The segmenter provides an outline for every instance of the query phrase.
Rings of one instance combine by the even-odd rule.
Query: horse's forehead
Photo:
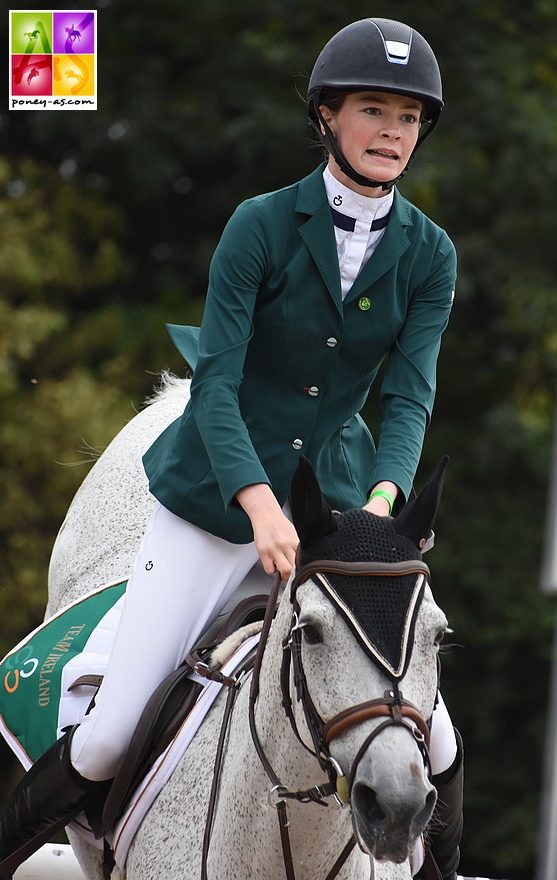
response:
[[[320,585],[313,580],[309,580],[298,588],[298,596],[303,613],[319,615],[325,624],[333,626],[338,619],[338,613],[332,602],[327,598]],[[435,600],[430,585],[426,584],[422,603],[419,614],[419,618],[423,626],[440,625],[447,625],[448,621],[444,612]]]
[[[307,581],[298,590],[302,622],[313,616],[323,625],[325,641],[332,650],[327,652],[327,673],[323,691],[313,694],[323,712],[335,714],[338,710],[336,703],[329,705],[326,697],[339,697],[334,682],[343,682],[342,700],[345,707],[359,701],[382,695],[387,683],[382,667],[372,660],[361,648],[343,617],[313,581]],[[400,687],[404,697],[414,703],[425,717],[429,717],[433,708],[437,670],[432,636],[436,630],[443,627],[445,620],[443,612],[435,602],[430,589],[426,587],[423,601],[419,610],[415,636],[416,644],[408,668],[400,682]],[[310,651],[303,663],[315,674],[311,659],[315,655]],[[346,679],[346,670],[350,670],[350,675]],[[311,686],[316,687],[314,678]]]
[[[323,575],[318,574],[314,580],[309,582],[299,596],[302,618],[313,615],[319,616],[322,626],[329,636],[337,635],[338,648],[344,655],[349,649],[350,640],[345,639],[344,625],[350,630],[360,648],[394,681],[404,678],[416,644],[420,652],[433,644],[432,631],[447,626],[444,614],[434,600],[429,586],[422,575],[399,578],[351,578],[363,582],[353,595],[341,596]],[[339,625],[342,621],[343,641],[338,643]]]
[[[299,587],[297,593],[302,615],[307,617],[316,616],[324,626],[332,631],[341,624],[348,629],[335,605],[324,592],[321,585],[313,580],[309,580]],[[436,603],[430,587],[426,584],[422,603],[418,612],[417,625],[421,628],[426,629],[439,628],[447,624],[447,619],[441,607]]]

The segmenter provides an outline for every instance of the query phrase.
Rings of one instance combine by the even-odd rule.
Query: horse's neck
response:
[[[284,869],[276,809],[268,807],[268,794],[272,784],[262,767],[249,733],[248,716],[248,685],[240,691],[234,712],[221,784],[218,810],[213,833],[214,852],[227,852],[227,865],[219,867],[219,875],[227,879],[238,876],[233,872],[245,859],[246,851],[252,853],[251,874],[264,880],[283,876]],[[283,598],[267,645],[261,671],[260,694],[256,710],[257,730],[267,758],[282,783],[292,790],[303,789],[326,780],[317,761],[297,740],[284,713],[281,703],[280,672],[283,639],[288,630],[290,612]],[[333,803],[329,808],[288,802],[289,829],[297,880],[324,878],[351,835],[351,821],[347,811],[339,816],[339,808]],[[350,873],[338,875],[353,880],[369,880],[369,859],[358,852],[350,859]],[[299,864],[296,855],[304,851],[304,864]],[[267,843],[264,847],[253,845],[263,840]],[[235,853],[243,853],[236,865]]]

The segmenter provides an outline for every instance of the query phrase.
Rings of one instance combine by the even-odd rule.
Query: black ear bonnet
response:
[[[416,617],[424,594],[428,569],[424,566],[419,548],[430,534],[438,509],[448,456],[443,456],[430,480],[394,519],[377,516],[363,509],[355,509],[339,514],[332,511],[322,494],[311,463],[302,456],[291,482],[290,503],[293,521],[300,539],[297,562],[299,572],[307,565],[313,564],[313,572],[307,575],[317,582],[339,610],[367,653],[395,683],[405,675],[411,655]],[[408,574],[387,569],[384,573],[350,573],[350,563],[378,563],[383,564],[410,563],[415,560],[419,562],[418,570]],[[320,571],[319,560],[346,563],[347,572]],[[292,584],[292,598],[299,582],[297,575]]]
[[[371,658],[380,665],[391,679],[397,681],[403,677],[410,659],[415,621],[424,593],[425,583],[423,575],[365,576],[325,573],[314,579],[327,593]],[[390,518],[380,517],[360,509],[355,509],[334,517],[335,529],[309,546],[300,548],[298,568],[315,560],[337,560],[345,562],[380,562],[391,563],[421,559],[421,553],[412,541],[397,533]]]

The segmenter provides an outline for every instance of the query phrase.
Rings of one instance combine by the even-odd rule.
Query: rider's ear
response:
[[[440,501],[445,470],[450,457],[444,455],[440,461],[432,477],[416,497],[407,503],[400,513],[392,521],[396,532],[410,539],[416,546],[421,547],[421,542],[428,539],[432,530]]]
[[[337,527],[332,511],[322,495],[317,479],[311,464],[307,458],[300,456],[298,466],[292,477],[289,500],[293,523],[296,529],[302,547],[307,547],[326,535],[336,531]]]

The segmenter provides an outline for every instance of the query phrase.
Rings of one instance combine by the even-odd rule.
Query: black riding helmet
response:
[[[437,61],[429,44],[416,30],[401,22],[379,18],[371,18],[355,22],[342,29],[326,44],[317,59],[310,78],[308,90],[308,114],[310,123],[343,172],[360,185],[389,189],[403,176],[418,148],[436,125],[443,107],[441,78]],[[323,90],[332,90],[340,92],[381,91],[411,96],[423,102],[424,116],[417,143],[406,167],[398,177],[388,182],[373,181],[357,173],[347,161],[319,110]]]

